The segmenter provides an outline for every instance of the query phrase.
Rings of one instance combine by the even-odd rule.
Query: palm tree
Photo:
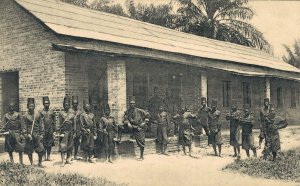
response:
[[[174,24],[173,23],[175,19],[175,15],[172,13],[173,9],[173,8],[170,2],[170,4],[162,4],[158,5],[150,4],[150,5],[138,3],[136,6],[134,0],[127,0],[126,5],[129,13],[129,17],[138,20],[166,27],[171,28],[175,28]]]
[[[295,40],[294,44],[293,44],[292,48],[288,47],[287,45],[283,45],[285,48],[287,52],[287,55],[283,56],[283,60],[288,63],[298,68],[300,68],[300,40]]]
[[[180,6],[176,13],[178,13],[177,28],[178,30],[194,34],[219,40],[226,41],[238,44],[257,48],[268,52],[272,52],[270,45],[267,40],[263,36],[263,34],[259,31],[252,25],[248,22],[254,17],[254,12],[251,8],[247,6],[248,0],[177,0]]]

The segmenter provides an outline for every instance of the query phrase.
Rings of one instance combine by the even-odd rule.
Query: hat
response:
[[[217,106],[217,100],[216,99],[212,99],[211,106]]]
[[[271,108],[275,109],[276,108],[275,104],[269,104],[269,108],[271,109]]]
[[[245,109],[250,109],[250,105],[248,104],[244,104],[243,107]]]
[[[201,101],[206,101],[207,100],[206,97],[201,97]]]
[[[83,102],[83,106],[86,106],[84,105],[89,104],[89,101],[88,101],[84,99]]]
[[[238,107],[238,101],[236,99],[232,99],[231,104],[232,102],[232,106],[234,106]]]
[[[65,96],[63,101],[64,105],[66,103],[70,103],[70,98],[67,96]]]
[[[15,105],[15,99],[11,98],[10,100],[9,98],[9,103],[7,104],[11,105]]]
[[[72,96],[72,102],[73,102],[77,101],[78,103],[78,96]]]
[[[133,95],[130,100],[130,103],[135,103],[135,97]]]
[[[35,99],[33,98],[28,98],[27,101],[28,106],[30,104],[35,104]]]
[[[48,96],[45,96],[43,97],[42,98],[44,104],[47,100],[50,104],[50,101]]]
[[[264,98],[264,102],[270,102],[270,99],[268,98]]]

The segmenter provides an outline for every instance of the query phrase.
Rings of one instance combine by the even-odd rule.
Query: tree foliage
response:
[[[253,10],[247,6],[248,0],[176,0],[179,4],[179,8],[175,14],[171,1],[167,4],[156,5],[152,4],[136,4],[134,0],[126,0],[125,9],[119,4],[113,4],[112,0],[95,0],[90,4],[88,4],[88,0],[60,0],[62,1],[80,6],[91,8],[97,10],[115,14],[158,25],[201,36],[219,40],[225,41],[256,48],[272,53],[270,45],[261,32],[248,22],[253,18],[254,14]]]
[[[288,47],[287,45],[282,45],[285,47],[287,54],[288,55],[283,56],[283,60],[288,63],[298,68],[300,68],[300,40],[295,40],[295,41],[292,47]]]
[[[259,31],[252,25],[248,22],[254,17],[254,12],[251,8],[247,6],[248,0],[177,0],[181,6],[178,10],[178,19],[177,21],[179,30],[190,33],[219,40],[226,41],[238,44],[256,48],[267,51],[267,52],[271,52],[271,48],[269,43],[263,36],[263,34]]]

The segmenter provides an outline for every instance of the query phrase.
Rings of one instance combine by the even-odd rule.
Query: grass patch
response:
[[[0,162],[0,185],[12,185],[25,186],[34,185],[57,186],[61,186],[72,185],[76,186],[83,185],[94,186],[98,185],[103,186],[122,186],[127,184],[117,184],[113,182],[109,181],[105,178],[90,178],[82,176],[78,174],[65,174],[57,173],[59,174],[46,173],[44,170],[35,168],[30,166],[22,166],[18,164],[14,164],[9,162]]]
[[[264,160],[262,158],[252,159],[247,159],[234,162],[226,166],[223,170],[229,170],[246,174],[251,176],[267,178],[268,179],[276,179],[292,181],[300,182],[300,149],[293,149],[295,150],[290,150],[282,153],[275,162]]]

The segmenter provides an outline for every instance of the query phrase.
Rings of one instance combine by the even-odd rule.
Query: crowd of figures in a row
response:
[[[223,141],[221,131],[221,123],[219,120],[221,113],[218,109],[216,100],[212,100],[210,107],[207,106],[207,101],[205,97],[201,98],[201,103],[196,111],[190,112],[185,107],[179,108],[176,114],[171,114],[167,107],[161,102],[154,101],[153,106],[156,108],[150,112],[144,110],[136,107],[134,99],[131,99],[129,108],[125,113],[123,122],[117,124],[114,117],[110,113],[109,104],[101,108],[104,110],[92,110],[100,107],[91,107],[89,102],[83,102],[83,110],[78,109],[79,97],[73,96],[71,100],[68,96],[63,99],[63,110],[56,116],[54,111],[50,109],[50,101],[48,96],[42,98],[44,107],[40,112],[35,112],[35,103],[34,98],[28,98],[27,108],[28,112],[22,116],[15,110],[15,105],[12,101],[9,105],[9,112],[4,115],[1,134],[5,136],[5,151],[9,153],[11,161],[13,161],[13,152],[19,152],[20,163],[23,163],[23,153],[27,154],[32,165],[33,161],[32,155],[34,151],[38,154],[38,165],[42,167],[43,156],[45,161],[50,161],[51,149],[54,144],[55,137],[59,138],[59,151],[61,154],[62,166],[72,163],[71,159],[74,154],[74,159],[81,159],[78,155],[79,146],[84,155],[84,160],[94,163],[94,157],[99,157],[102,149],[105,153],[106,162],[112,162],[112,156],[115,145],[115,136],[120,142],[124,127],[129,128],[140,149],[140,160],[144,160],[145,136],[145,131],[150,122],[157,125],[157,141],[161,144],[162,154],[169,155],[167,150],[168,138],[168,131],[171,123],[175,123],[175,129],[178,133],[178,142],[183,148],[184,155],[186,152],[186,147],[188,147],[188,152],[191,156],[191,145],[193,140],[194,132],[193,122],[196,121],[204,130],[208,138],[208,144],[212,146],[216,156],[221,156]],[[232,100],[232,108],[229,114],[226,115],[226,119],[230,121],[230,143],[234,148],[234,155],[240,159],[240,145],[246,152],[249,158],[249,150],[252,150],[255,157],[257,147],[254,142],[254,137],[252,133],[252,129],[254,122],[254,117],[250,109],[249,105],[244,105],[243,111],[239,111],[236,100]],[[270,104],[267,97],[264,101],[264,106],[261,110],[260,119],[261,123],[260,146],[263,139],[265,139],[264,155],[265,159],[272,153],[274,161],[278,150],[280,150],[280,140],[278,130],[287,127],[286,120],[276,115],[274,105]]]

